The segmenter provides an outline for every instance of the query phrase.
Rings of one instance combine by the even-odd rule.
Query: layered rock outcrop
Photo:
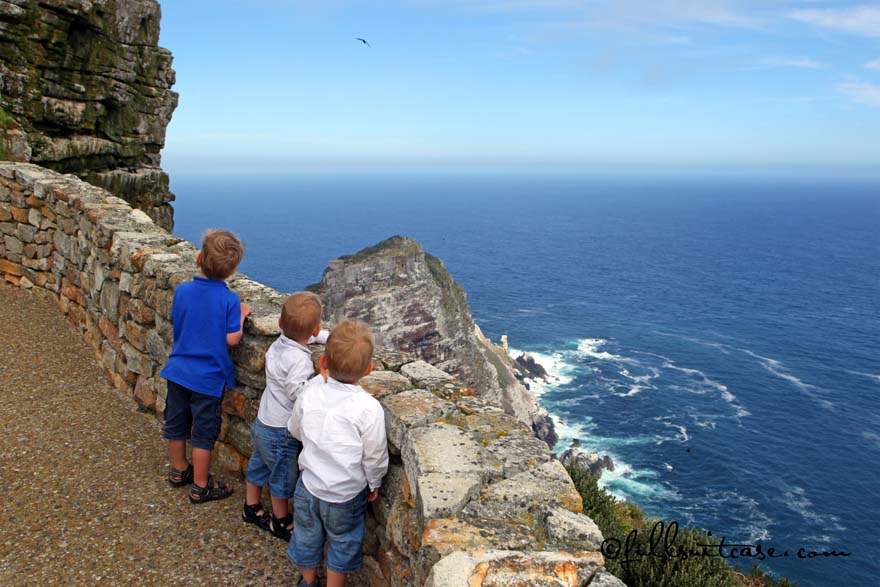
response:
[[[160,10],[157,0],[0,0],[0,102],[6,123],[0,125],[0,159],[30,161],[54,170],[75,174],[94,185],[100,186],[146,212],[159,225],[170,230],[174,224],[168,176],[160,169],[160,151],[164,145],[166,128],[177,104],[177,94],[170,90],[175,81],[171,52],[158,47]]]
[[[561,462],[553,458],[546,444],[533,436],[531,429],[471,388],[462,386],[455,376],[397,349],[378,348],[374,356],[377,370],[360,383],[383,404],[391,464],[377,500],[368,509],[363,571],[351,580],[351,585],[456,587],[470,586],[621,587],[622,583],[604,571],[600,531],[589,517],[582,514],[582,500]],[[142,410],[161,416],[168,390],[159,374],[172,346],[171,303],[175,286],[196,274],[196,246],[157,227],[142,211],[132,209],[126,202],[80,180],[30,164],[0,163],[0,279],[54,301],[91,347],[116,387],[136,401]],[[241,473],[252,450],[250,430],[265,384],[265,352],[279,333],[277,322],[284,294],[237,274],[228,285],[255,310],[245,323],[245,336],[233,352],[238,384],[224,395],[222,428],[214,457],[216,466]],[[93,398],[99,411],[101,397]]]
[[[488,340],[474,323],[464,290],[452,277],[439,259],[425,252],[417,241],[410,238],[396,236],[351,255],[331,261],[320,283],[310,287],[323,299],[326,320],[333,321],[343,317],[357,318],[371,325],[382,344],[409,352],[444,371],[454,375],[467,385],[477,389],[480,397],[502,407],[504,411],[530,426],[534,432],[552,446],[557,441],[552,422],[545,411],[538,407],[536,399],[515,377],[513,361],[505,351]]]

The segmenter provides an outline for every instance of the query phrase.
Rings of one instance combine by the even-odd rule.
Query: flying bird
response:
[[[356,40],[360,41],[364,44],[369,47],[371,47],[371,46],[365,39],[361,38],[356,38]]]

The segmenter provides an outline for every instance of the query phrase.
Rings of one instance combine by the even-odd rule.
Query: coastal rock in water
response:
[[[518,371],[522,378],[541,379],[547,380],[548,376],[546,369],[535,360],[534,357],[527,353],[525,353],[516,357],[515,361]]]
[[[157,0],[2,0],[0,8],[0,159],[29,161],[60,172],[73,173],[92,184],[102,187],[148,213],[159,225],[170,230],[173,223],[168,176],[160,168],[160,152],[165,142],[165,131],[179,98],[170,88],[175,82],[171,53],[158,46],[161,11]]]
[[[331,261],[320,283],[310,287],[323,299],[325,321],[335,321],[344,317],[359,319],[371,325],[379,344],[407,352],[456,377],[477,391],[480,397],[488,399],[525,423],[544,440],[556,442],[552,420],[537,405],[537,400],[517,379],[514,373],[514,363],[508,354],[485,338],[473,321],[464,290],[453,279],[440,260],[426,253],[418,242],[410,238],[395,236],[355,254]]]
[[[606,455],[600,455],[586,451],[580,450],[580,442],[576,440],[559,456],[560,462],[567,467],[573,467],[595,476],[601,475],[602,470],[614,471],[614,463],[610,456]]]

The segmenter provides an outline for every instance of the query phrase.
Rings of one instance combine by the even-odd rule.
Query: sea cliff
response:
[[[160,168],[160,151],[164,145],[166,129],[179,98],[170,88],[175,82],[171,53],[158,46],[161,11],[157,0],[0,0],[0,151],[0,159],[30,162],[64,173],[73,173],[92,184],[102,187],[146,212],[158,225],[170,230],[174,224],[168,175]]]
[[[381,344],[407,352],[457,377],[465,384],[477,390],[480,397],[496,405],[528,426],[552,447],[557,439],[551,418],[537,404],[536,398],[517,378],[516,365],[505,349],[491,343],[474,323],[464,289],[453,279],[441,260],[425,252],[417,240],[396,236],[351,255],[331,261],[320,283],[310,287],[323,299],[326,320],[333,321],[343,317],[359,319],[371,324]]]

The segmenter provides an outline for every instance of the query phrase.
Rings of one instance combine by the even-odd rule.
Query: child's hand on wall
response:
[[[245,303],[241,303],[241,315],[243,320],[244,318],[252,313],[253,309],[250,305]]]
[[[368,494],[367,501],[371,503],[375,501],[378,497],[378,494],[379,488],[377,488],[372,491]]]

